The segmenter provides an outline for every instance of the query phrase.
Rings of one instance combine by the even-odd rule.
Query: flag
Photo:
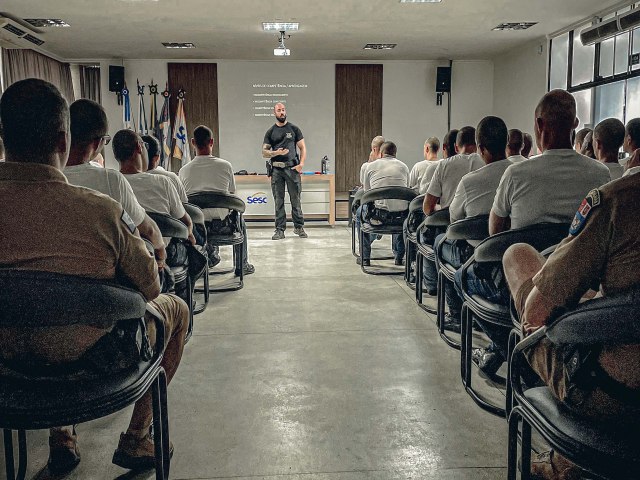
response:
[[[171,142],[170,119],[170,104],[169,106],[170,93],[167,86],[162,93],[164,100],[163,106],[158,120],[157,137],[161,145],[161,159],[160,164],[165,168],[169,167],[169,160],[171,156]]]
[[[142,135],[146,135],[148,132],[148,128],[147,124],[145,107],[144,102],[144,85],[140,85],[137,79],[137,88],[139,100],[138,109],[138,132]]]
[[[185,91],[180,88],[178,95],[178,102],[174,126],[174,136],[173,134],[174,144],[173,157],[181,160],[181,165],[184,166],[191,160],[188,139],[188,133],[184,108],[184,99]]]
[[[130,100],[129,91],[127,87],[125,81],[124,87],[122,91],[123,101],[123,129],[132,129]]]
[[[153,78],[149,86],[150,104],[150,116],[149,114],[150,131],[156,138],[160,139],[158,129],[157,106],[157,100],[158,88],[157,84],[153,84]]]

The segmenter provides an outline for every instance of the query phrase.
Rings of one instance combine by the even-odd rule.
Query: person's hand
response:
[[[635,167],[640,166],[640,149],[636,149],[633,153],[630,158],[627,162],[625,166],[625,171],[630,169],[631,168]]]
[[[154,252],[158,269],[160,272],[164,269],[167,256],[165,247],[164,246],[162,247],[157,249],[156,248]]]
[[[303,165],[297,165],[290,168],[293,168],[291,169],[297,171],[299,173],[303,172],[302,171]]]
[[[277,150],[274,150],[273,152],[274,156],[281,156],[286,155],[289,153],[289,149],[283,148],[285,149],[281,148]]]
[[[539,329],[541,328],[541,326],[533,325],[525,321],[522,325],[523,333],[524,331],[525,336],[529,336]]]

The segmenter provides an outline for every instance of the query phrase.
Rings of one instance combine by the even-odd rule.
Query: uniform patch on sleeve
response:
[[[582,202],[574,218],[569,231],[570,235],[575,236],[581,232],[585,225],[589,215],[593,209],[598,207],[601,204],[600,193],[597,189],[593,189]]]
[[[136,226],[129,215],[128,215],[126,211],[123,210],[121,217],[122,222],[124,223],[132,234],[136,231]]]

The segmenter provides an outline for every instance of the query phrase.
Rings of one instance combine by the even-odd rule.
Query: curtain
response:
[[[22,49],[6,49],[2,48],[2,63],[5,89],[12,84],[20,80],[31,78],[39,78],[48,81],[57,87],[69,104],[75,100],[74,95],[70,67],[68,63],[63,63],[32,50]]]
[[[99,66],[91,66],[79,65],[80,79],[80,83],[81,97],[92,100],[98,103],[101,103],[100,68]]]

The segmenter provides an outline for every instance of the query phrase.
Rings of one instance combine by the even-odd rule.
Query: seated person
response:
[[[448,132],[444,137],[442,146],[443,154],[443,159],[449,158],[453,156],[457,153],[456,148],[456,140],[458,132],[457,128]],[[418,189],[418,193],[421,195],[426,193],[434,173],[440,160],[436,160],[429,163],[423,175],[422,175]]]
[[[138,230],[142,238],[147,239],[154,247],[156,259],[163,265],[166,258],[165,244],[157,226],[146,213],[143,207],[139,204],[131,187],[122,174],[116,170],[101,167],[91,162],[110,141],[111,137],[107,135],[108,125],[106,114],[102,106],[92,100],[82,99],[73,102],[69,108],[70,112],[70,120],[71,142],[68,161],[63,173],[70,184],[89,188],[104,194],[119,202],[127,213]]]
[[[640,261],[637,244],[640,228],[636,218],[637,200],[640,196],[640,176],[630,176],[607,184],[589,193],[576,214],[569,233],[547,261],[529,245],[519,244],[513,246],[503,255],[504,271],[525,334],[530,334],[557,316],[558,312],[573,309],[592,286],[599,285],[601,294],[608,297],[640,286]],[[599,346],[593,348],[601,371],[586,385],[579,381],[580,375],[568,376],[570,358],[565,359],[562,349],[544,339],[525,352],[531,366],[559,400],[576,413],[601,421],[613,418],[638,418],[639,410],[638,404],[630,405],[624,398],[640,398],[640,345],[629,345],[613,347]],[[582,478],[581,470],[557,453],[541,454],[532,463],[532,479]],[[586,364],[578,366],[585,370],[595,368]],[[616,385],[615,389],[609,389],[610,384]]]
[[[576,134],[575,138],[574,147],[575,151],[580,153],[583,147],[586,136],[591,132],[593,130],[587,127],[586,127],[579,130]]]
[[[511,129],[508,133],[508,141],[506,149],[506,154],[509,161],[515,163],[528,159],[521,154],[524,144],[524,135],[520,130],[516,129]]]
[[[425,141],[423,152],[423,160],[415,164],[410,172],[409,181],[409,188],[413,188],[418,193],[422,178],[430,165],[438,161],[438,152],[440,149],[440,142],[437,137],[431,137]]]
[[[160,166],[160,144],[157,138],[151,135],[142,135],[142,140],[148,145],[147,149],[147,153],[149,161],[147,173],[162,175],[170,179],[176,190],[180,199],[184,203],[188,203],[187,195],[183,183],[175,173],[167,170]]]
[[[619,120],[614,118],[610,118],[600,122],[595,128],[593,132],[593,142],[595,157],[606,166],[610,172],[611,180],[615,180],[622,177],[625,168],[619,163],[618,156],[619,151],[624,142],[625,136],[625,125]]]
[[[593,159],[596,159],[593,142],[593,131],[591,131],[586,134],[580,153],[583,155]]]
[[[380,158],[372,162],[366,170],[364,188],[365,192],[375,188],[399,186],[397,187],[408,187],[409,169],[403,162],[395,158],[397,153],[397,147],[393,142],[387,141],[382,146],[379,154]],[[402,200],[376,200],[375,205],[376,210],[387,212],[401,212],[407,210],[409,202]],[[370,265],[371,245],[378,236],[371,234],[365,234],[361,248],[362,256],[357,258],[357,264]],[[402,265],[405,251],[403,238],[402,234],[393,234],[392,239],[392,246],[396,265]],[[367,205],[363,205],[358,208],[356,225],[359,230],[361,215],[371,214],[374,212],[367,212]]]
[[[366,170],[370,164],[372,162],[380,158],[380,149],[383,143],[385,143],[385,138],[382,136],[376,136],[372,141],[371,146],[371,150],[367,162],[363,163],[361,167],[360,174],[360,185],[363,186],[365,177]]]
[[[493,235],[510,229],[516,229],[540,223],[570,223],[581,200],[589,191],[610,181],[609,170],[603,165],[575,152],[572,148],[571,133],[577,124],[575,98],[565,90],[554,90],[544,95],[537,107],[535,127],[536,141],[543,153],[528,161],[511,165],[503,174],[490,212],[489,233]],[[465,290],[468,294],[476,294],[493,302],[508,306],[509,294],[504,280],[501,266],[482,265],[468,269],[467,282],[463,288],[460,275],[456,275],[456,285],[459,291]],[[473,356],[483,372],[490,376],[498,370],[506,357],[509,330],[486,322],[478,321],[480,326],[494,343],[487,349],[475,349]]]
[[[236,192],[235,179],[231,163],[225,160],[212,155],[214,143],[213,133],[208,127],[201,125],[194,130],[191,141],[197,153],[193,160],[180,169],[179,176],[185,187],[187,194],[191,194],[199,192],[217,192],[227,194],[232,194]],[[205,219],[212,234],[216,234],[215,228],[218,223],[230,215],[229,209],[219,208],[214,209],[203,209]],[[255,272],[255,267],[248,262],[248,239],[245,221],[241,218],[241,229],[246,241],[243,243],[244,255],[243,275],[248,275]],[[208,245],[207,250],[211,259],[217,249],[214,245]],[[240,272],[236,271],[238,277]]]
[[[461,129],[458,133],[456,139],[456,155],[442,160],[438,163],[426,193],[423,208],[425,214],[429,215],[435,211],[438,204],[444,209],[449,207],[454,197],[461,178],[465,175],[484,166],[484,160],[477,154],[476,135],[475,128],[468,126]],[[424,284],[429,295],[435,295],[437,288],[437,271],[435,263],[425,258],[423,271],[424,277]],[[428,238],[423,240],[430,244],[435,238]]]
[[[512,164],[506,157],[508,134],[506,124],[500,118],[491,116],[483,119],[479,124],[477,130],[477,145],[481,156],[486,165],[463,176],[458,186],[453,200],[450,206],[450,217],[451,223],[467,218],[489,214],[501,178],[506,169]],[[442,259],[453,266],[459,268],[469,259],[472,253],[472,248],[464,241],[454,241],[446,240],[442,249]],[[444,329],[460,332],[460,315],[462,304],[462,299],[455,291],[453,285],[446,281],[445,293],[449,311],[445,318]],[[445,235],[441,233],[434,242],[434,249],[442,240]]]
[[[523,132],[523,147],[521,153],[522,156],[526,158],[531,158],[532,154],[533,144],[533,139],[531,135],[531,134],[525,132],[524,134]]]
[[[0,165],[0,207],[1,211],[0,262],[3,268],[32,271],[42,271],[113,281],[138,290],[164,317],[166,333],[162,365],[170,382],[181,360],[189,318],[187,305],[174,295],[159,295],[160,289],[157,264],[147,250],[134,225],[119,203],[100,193],[68,184],[62,172],[68,157],[69,125],[69,108],[56,87],[39,79],[27,79],[10,85],[0,99],[0,116],[7,153],[6,162]],[[109,330],[80,325],[60,327],[0,329],[0,358],[25,365],[42,363],[55,365],[84,360],[90,369],[92,365],[87,358],[106,335],[111,335]],[[128,469],[153,468],[155,464],[154,447],[150,430],[152,419],[151,391],[146,393],[135,405],[127,432],[122,434],[113,459],[114,463]],[[73,469],[80,460],[75,427],[52,428],[49,439],[50,453],[48,464],[51,474],[60,475]],[[151,345],[155,348],[155,322],[148,317],[147,326]]]
[[[623,147],[624,152],[629,156],[619,161],[625,168],[625,174],[628,169],[627,162],[632,154],[640,148],[640,118],[635,118],[628,121],[625,130],[625,137]]]

